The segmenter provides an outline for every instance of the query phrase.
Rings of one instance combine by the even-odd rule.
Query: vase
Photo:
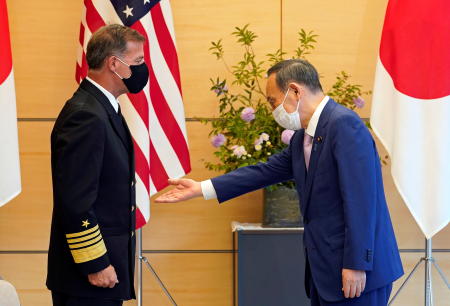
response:
[[[286,227],[299,227],[303,226],[302,217],[300,211],[299,198],[296,189],[282,186],[272,191],[265,188],[263,196],[264,200],[263,219],[262,226],[265,227],[281,228]]]

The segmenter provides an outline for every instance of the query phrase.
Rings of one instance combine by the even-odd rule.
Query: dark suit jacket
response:
[[[54,126],[51,137],[51,155],[54,203],[48,261],[47,287],[52,290],[74,296],[122,299],[130,299],[135,297],[134,289],[135,227],[135,186],[133,145],[129,131],[124,120],[116,112],[105,95],[89,81],[84,80],[70,100],[66,102]],[[119,282],[114,288],[100,288],[89,284],[87,275],[105,269],[110,264],[115,268]]]
[[[288,148],[270,158],[268,162],[242,168],[211,180],[220,203],[248,192],[283,181],[295,179],[305,225],[304,242],[312,277],[321,297],[329,302],[343,300],[341,272],[343,268],[365,270],[367,277],[366,292],[390,284],[403,274],[403,270],[384,194],[380,162],[374,141],[366,127],[357,114],[330,99],[321,114],[312,147],[309,170],[306,171],[303,149],[304,129],[300,130],[295,133]],[[309,286],[309,276],[307,272],[304,285]]]

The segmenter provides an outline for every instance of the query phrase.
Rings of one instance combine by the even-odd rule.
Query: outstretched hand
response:
[[[202,195],[201,185],[200,182],[195,181],[191,179],[169,179],[169,184],[175,186],[175,188],[167,192],[156,198],[155,203],[175,203],[188,200]]]

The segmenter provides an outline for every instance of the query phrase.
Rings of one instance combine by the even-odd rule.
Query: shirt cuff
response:
[[[203,196],[205,200],[216,199],[217,197],[217,195],[214,187],[211,180],[206,180],[201,182],[201,188]]]

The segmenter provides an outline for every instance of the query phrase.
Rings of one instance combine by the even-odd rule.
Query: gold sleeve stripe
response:
[[[83,236],[87,234],[91,233],[97,230],[98,228],[98,223],[97,225],[91,228],[81,232],[75,233],[66,234],[66,238],[71,238]]]
[[[83,242],[91,239],[97,236],[98,235],[100,235],[100,231],[97,229],[98,230],[89,235],[78,238],[68,239],[67,240],[69,244],[74,243]]]
[[[88,241],[76,244],[69,244],[70,249],[75,249],[79,248],[96,243],[101,240],[102,240],[102,236],[100,235],[99,234],[96,238]]]
[[[84,248],[75,250],[71,250],[72,255],[74,259],[75,263],[82,263],[96,259],[102,256],[107,252],[106,247],[103,240],[100,240],[99,242],[91,246]]]

